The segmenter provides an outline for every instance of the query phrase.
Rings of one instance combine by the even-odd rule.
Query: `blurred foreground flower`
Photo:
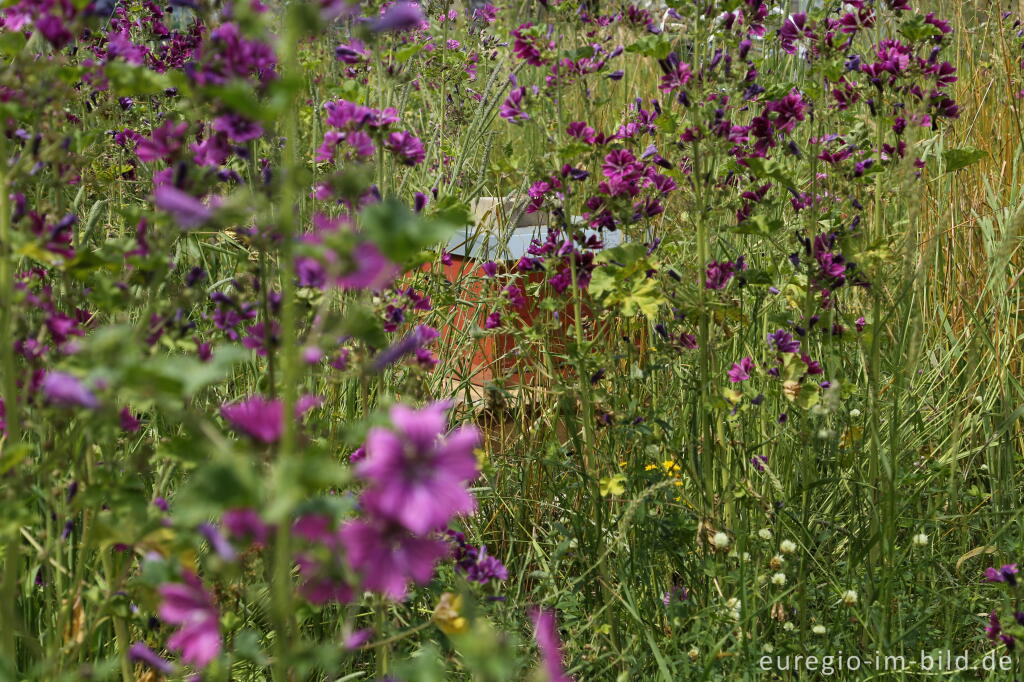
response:
[[[572,682],[572,678],[566,675],[564,671],[562,658],[561,645],[557,630],[554,611],[536,608],[529,614],[535,627],[535,637],[541,657],[542,666],[547,675],[548,682]]]
[[[168,648],[181,651],[183,662],[203,668],[221,652],[222,640],[219,628],[219,615],[211,597],[195,574],[185,571],[183,575],[184,583],[164,583],[158,590],[162,600],[158,612],[161,619],[180,628],[169,639],[167,643]]]

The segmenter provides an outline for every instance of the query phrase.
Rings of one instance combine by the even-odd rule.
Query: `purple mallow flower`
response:
[[[166,121],[159,127],[154,129],[150,138],[140,138],[137,143],[135,151],[141,161],[146,162],[151,162],[170,158],[181,146],[184,135],[187,129],[187,123],[174,124],[170,121]]]
[[[392,599],[401,600],[406,596],[409,580],[422,585],[433,577],[435,563],[448,554],[448,547],[444,542],[428,537],[414,535],[397,523],[385,518],[373,517],[368,519],[349,521],[338,531],[350,565],[362,574],[364,588],[383,594]]]
[[[554,611],[540,608],[534,608],[530,615],[535,628],[535,636],[541,658],[542,665],[549,682],[572,682],[572,678],[565,674],[563,664],[561,646],[557,630]]]
[[[508,577],[508,572],[505,566],[496,558],[487,554],[485,546],[476,547],[467,543],[464,534],[450,529],[446,532],[452,544],[452,552],[457,570],[465,574],[468,580],[482,584],[486,584],[491,581],[505,581]]]
[[[441,528],[456,514],[471,512],[475,507],[475,500],[465,487],[465,482],[476,478],[478,471],[474,450],[481,439],[476,427],[462,427],[446,434],[446,414],[451,404],[437,401],[418,411],[403,405],[395,405],[389,412],[394,429],[374,428],[369,432],[366,443],[367,457],[356,465],[356,473],[370,484],[362,497],[363,507],[372,514],[390,519],[414,533],[421,534]]]
[[[393,132],[388,135],[386,147],[395,154],[404,165],[414,166],[422,162],[425,158],[425,152],[424,147],[420,139],[408,132],[405,131],[401,132]]]
[[[70,374],[57,371],[46,372],[41,384],[42,393],[51,404],[66,406],[78,406],[93,409],[99,407],[99,401],[91,391],[78,379]]]
[[[240,402],[222,405],[220,414],[232,427],[257,441],[270,444],[278,441],[283,433],[283,403],[279,400],[269,400],[259,396],[252,396]],[[298,418],[307,411],[320,404],[321,400],[314,396],[302,396],[294,407]]]
[[[202,668],[211,662],[221,651],[222,639],[219,627],[219,615],[211,595],[204,589],[200,580],[195,574],[185,571],[183,575],[184,583],[165,583],[158,588],[161,599],[158,613],[161,620],[180,627],[167,641],[168,648],[180,651],[183,662]]]
[[[225,528],[233,538],[259,546],[265,545],[273,528],[262,520],[258,512],[249,508],[238,508],[224,512],[221,519]]]
[[[237,553],[235,550],[215,525],[208,523],[204,523],[199,526],[199,531],[209,543],[214,552],[226,561],[234,561],[237,557]]]
[[[1012,586],[1016,586],[1017,582],[1016,576],[1019,571],[1017,564],[1009,564],[1001,566],[999,569],[992,567],[987,568],[985,572],[985,582],[995,582],[1006,583]]]
[[[750,379],[749,373],[755,366],[750,357],[745,357],[738,363],[734,363],[728,373],[729,380],[733,383],[737,383]]]
[[[229,114],[214,119],[212,127],[216,131],[226,134],[228,138],[237,143],[243,143],[260,137],[265,133],[261,125],[236,114]]]
[[[128,653],[129,659],[133,661],[145,664],[157,672],[166,675],[171,675],[174,671],[174,666],[168,661],[164,659],[142,642],[136,642],[131,645]]]
[[[516,123],[528,120],[530,117],[523,108],[523,101],[526,91],[524,87],[519,87],[511,90],[508,97],[501,105],[499,111],[499,115],[512,123]]]
[[[155,204],[157,208],[170,214],[180,227],[187,229],[192,229],[200,226],[212,218],[212,211],[198,199],[187,193],[171,185],[159,185],[154,192]]]
[[[337,278],[337,282],[340,287],[347,289],[364,289],[374,291],[379,291],[389,286],[400,271],[399,267],[388,259],[375,245],[369,242],[362,242],[355,247],[352,253],[352,271]]]
[[[371,30],[378,32],[402,32],[422,28],[426,22],[422,9],[419,4],[412,2],[397,2],[387,7],[379,19],[371,24]]]
[[[795,353],[799,351],[800,347],[800,342],[793,339],[792,335],[784,330],[780,329],[775,332],[768,335],[768,341],[770,345],[774,345],[777,350],[782,353]]]

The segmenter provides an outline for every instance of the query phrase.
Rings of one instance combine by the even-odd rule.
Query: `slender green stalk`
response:
[[[281,239],[278,258],[282,296],[281,305],[280,370],[284,425],[278,456],[280,471],[286,479],[293,474],[294,468],[287,462],[298,455],[295,410],[300,382],[297,339],[298,333],[295,289],[293,244],[298,228],[298,166],[297,162],[298,136],[298,90],[285,110],[282,126],[285,139],[282,161],[282,179],[277,223]],[[296,635],[292,605],[291,567],[292,563],[290,524],[283,522],[278,524],[274,544],[272,596],[275,631],[274,679],[281,682],[292,678],[287,661]],[[294,83],[302,82],[297,50],[301,36],[298,16],[288,15],[285,30],[279,45],[279,52],[283,78]]]

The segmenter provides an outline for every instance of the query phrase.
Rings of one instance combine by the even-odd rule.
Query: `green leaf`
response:
[[[819,386],[809,383],[801,386],[799,395],[794,403],[803,409],[808,410],[819,402],[820,398]]]
[[[667,36],[663,34],[653,35],[654,34],[645,36],[634,43],[626,47],[626,52],[637,53],[660,60],[667,58],[671,51],[671,44]]]
[[[926,22],[926,17],[922,14],[914,14],[900,25],[899,32],[908,40],[912,42],[918,42],[928,38],[942,35],[942,31],[936,26]]]
[[[564,56],[575,61],[581,59],[594,57],[595,51],[593,47],[589,45],[584,46],[571,50],[564,51]]]
[[[435,219],[443,221],[455,226],[460,226],[469,225],[471,221],[471,212],[469,207],[466,202],[460,200],[456,197],[451,195],[445,195],[439,197],[429,205],[429,216]]]
[[[783,220],[776,218],[770,219],[760,215],[755,215],[731,229],[732,231],[739,234],[745,234],[765,236],[769,236],[780,230],[783,226]]]
[[[249,352],[237,346],[219,347],[209,362],[203,362],[194,357],[179,355],[166,355],[146,359],[141,363],[131,367],[125,372],[125,385],[146,394],[158,397],[189,398],[202,389],[224,379],[229,373],[234,364],[249,356]]]
[[[159,74],[145,67],[133,65],[121,60],[115,60],[106,65],[105,72],[110,82],[111,89],[117,96],[145,96],[157,94],[171,86],[170,80],[163,74]]]
[[[450,238],[458,226],[451,218],[461,214],[457,212],[457,204],[449,204],[443,212],[430,218],[414,213],[402,202],[392,197],[381,202],[371,205],[364,209],[361,215],[361,224],[365,233],[388,258],[397,263],[403,263],[415,256],[421,251]]]
[[[616,247],[604,250],[598,254],[596,258],[597,262],[613,264],[622,267],[627,267],[635,264],[640,259],[646,256],[647,247],[643,243],[631,242]]]
[[[787,187],[794,187],[795,184],[791,177],[785,173],[782,166],[779,162],[772,159],[756,158],[751,158],[746,160],[748,168],[759,178],[773,178]]]
[[[739,273],[738,277],[744,280],[747,284],[755,286],[770,286],[774,281],[772,274],[766,271],[751,269],[746,271]]]
[[[406,62],[421,51],[423,47],[423,45],[419,43],[411,43],[398,49],[395,53],[395,59],[399,62]]]
[[[971,147],[960,149],[953,149],[944,151],[942,155],[945,172],[953,172],[962,169],[980,161],[988,156],[988,152]]]
[[[650,318],[656,317],[658,310],[662,304],[666,303],[666,299],[656,293],[657,286],[654,279],[645,277],[634,283],[632,291],[622,302],[622,314],[629,317],[639,312]]]
[[[0,53],[12,58],[16,57],[23,49],[27,41],[24,35],[19,31],[6,31],[0,34]]]
[[[13,444],[7,443],[0,454],[0,475],[3,475],[14,468],[32,452],[32,447],[30,443],[24,442]]]
[[[343,333],[354,337],[362,341],[372,348],[382,348],[388,345],[388,339],[383,327],[383,322],[375,313],[372,308],[361,305],[354,305],[349,308],[341,325]]]
[[[274,123],[274,117],[261,104],[252,87],[243,81],[239,80],[234,80],[222,85],[213,85],[204,87],[201,92],[203,96],[220,101],[234,112],[249,119],[268,125]]]
[[[593,271],[588,289],[589,293],[595,297],[600,298],[604,296],[614,289],[617,281],[610,268],[598,268]]]
[[[175,507],[175,518],[186,525],[193,525],[218,516],[225,509],[258,506],[259,477],[253,468],[250,458],[223,454],[216,457],[195,470],[177,496]]]

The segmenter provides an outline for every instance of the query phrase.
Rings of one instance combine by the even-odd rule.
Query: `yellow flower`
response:
[[[468,627],[468,620],[459,614],[462,607],[462,597],[445,591],[441,597],[434,611],[432,621],[447,635],[464,633]]]
[[[608,478],[602,478],[600,481],[600,492],[602,496],[612,495],[617,496],[622,495],[625,491],[624,483],[626,479],[624,475],[619,474]]]
[[[680,471],[680,466],[672,460],[665,460],[662,464],[662,468],[668,473],[674,473]]]
[[[645,466],[645,471],[649,471],[659,469],[658,465],[654,464],[650,464]]]

